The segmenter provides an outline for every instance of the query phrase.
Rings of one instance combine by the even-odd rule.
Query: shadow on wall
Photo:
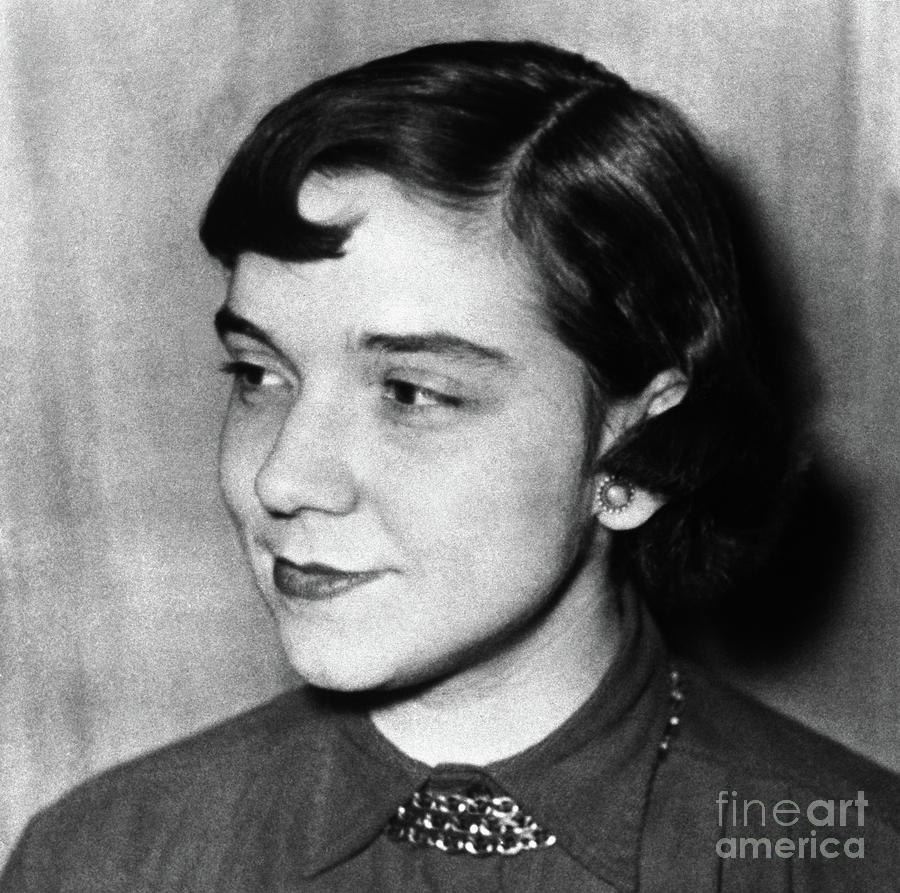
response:
[[[858,549],[863,518],[860,491],[846,473],[818,447],[813,436],[814,417],[822,398],[821,378],[800,322],[801,299],[792,287],[790,273],[784,267],[778,246],[767,242],[762,217],[737,172],[722,164],[719,172],[735,230],[739,264],[756,326],[765,339],[762,347],[771,385],[789,419],[799,456],[799,475],[773,548],[757,571],[716,603],[700,605],[658,618],[674,649],[707,663],[711,655],[726,654],[728,661],[751,673],[793,660],[816,642],[826,629],[841,600],[852,556]]]

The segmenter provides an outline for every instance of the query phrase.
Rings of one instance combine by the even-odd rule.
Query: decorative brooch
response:
[[[556,837],[542,828],[510,797],[479,793],[473,796],[457,793],[445,794],[419,790],[404,805],[400,806],[388,825],[387,833],[390,838],[420,846],[431,846],[448,853],[465,853],[475,856],[486,856],[494,854],[513,856],[525,851],[552,846],[556,841]]]

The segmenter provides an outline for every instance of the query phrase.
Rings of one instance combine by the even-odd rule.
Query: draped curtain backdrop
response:
[[[743,663],[711,643],[705,653],[744,687],[874,758],[900,770],[898,608],[900,504],[900,248],[900,4],[886,0],[677,0],[367,0],[198,0],[186,4],[151,0],[0,0],[0,683],[0,862],[30,813],[88,774],[252,705],[287,684],[289,677],[250,583],[215,488],[215,440],[226,393],[210,319],[223,295],[223,280],[194,235],[205,200],[237,141],[272,102],[310,79],[364,58],[431,40],[484,36],[540,38],[588,53],[636,82],[675,99],[706,133],[751,205],[768,262],[806,336],[809,368],[815,368],[816,460],[839,485],[816,519],[823,553],[844,542],[844,559],[802,596],[813,614],[820,591],[830,604],[801,642],[764,662]],[[761,638],[781,623],[770,605],[758,626]]]

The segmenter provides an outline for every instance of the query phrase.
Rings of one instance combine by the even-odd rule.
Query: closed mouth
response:
[[[319,601],[328,599],[370,582],[382,575],[383,571],[348,572],[317,563],[297,564],[279,556],[275,561],[273,572],[273,581],[279,592],[287,598],[305,601]]]

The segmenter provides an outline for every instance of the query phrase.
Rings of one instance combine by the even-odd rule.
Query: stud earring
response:
[[[630,482],[612,475],[604,475],[596,484],[594,505],[595,511],[599,514],[618,514],[624,511],[631,503],[635,495],[635,488]]]

